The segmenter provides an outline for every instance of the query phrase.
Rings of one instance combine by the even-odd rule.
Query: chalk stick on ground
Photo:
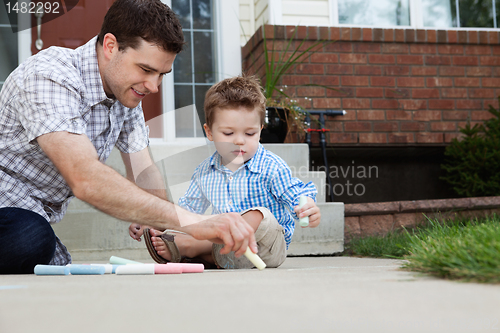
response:
[[[69,275],[70,273],[70,267],[66,266],[43,265],[40,264],[37,264],[34,269],[34,273],[37,275]]]
[[[145,264],[141,265],[122,265],[116,269],[116,275],[143,275],[164,274],[182,274],[182,266],[178,266],[167,264]]]
[[[77,265],[73,264],[69,266],[70,272],[73,275],[104,275],[106,270],[104,266],[83,265]]]
[[[308,217],[299,218],[299,224],[301,227],[305,227],[309,226],[309,217],[307,216]],[[301,196],[299,199],[299,209],[307,203],[307,197],[305,196]]]
[[[250,247],[247,247],[247,249],[245,253],[244,254],[248,260],[252,262],[259,270],[261,270],[265,269],[266,265],[259,256],[251,251]]]
[[[127,259],[114,256],[111,256],[108,263],[118,265],[137,264],[143,264],[143,263]]]
[[[181,268],[182,269],[182,273],[202,273],[204,270],[204,265],[202,264],[188,263],[167,263],[166,265],[171,266],[169,267],[177,266]]]
[[[118,265],[106,264],[89,264],[92,266],[101,266],[105,268],[105,274],[110,274],[114,273],[115,269],[117,269],[113,267]]]

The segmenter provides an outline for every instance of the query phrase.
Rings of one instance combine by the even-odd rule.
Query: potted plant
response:
[[[302,49],[306,39],[302,40],[297,46],[293,47],[293,43],[298,29],[296,27],[291,37],[286,42],[285,48],[277,56],[275,49],[273,39],[273,48],[269,51],[265,31],[265,27],[263,25],[264,69],[263,87],[267,106],[266,123],[261,136],[261,142],[266,143],[279,142],[283,143],[292,130],[300,135],[299,141],[303,140],[306,131],[310,124],[305,124],[305,118],[308,112],[299,105],[297,101],[284,90],[285,86],[280,86],[282,77],[297,65],[309,59],[314,52],[333,41],[321,40],[315,42],[306,48]],[[317,86],[329,89],[333,88],[316,84],[307,84],[303,86]]]

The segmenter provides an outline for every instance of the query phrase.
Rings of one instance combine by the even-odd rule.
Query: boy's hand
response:
[[[144,226],[141,225],[136,223],[132,223],[129,227],[129,234],[131,237],[132,238],[140,242],[141,241],[141,237],[143,234],[143,232]]]
[[[320,210],[317,206],[313,199],[309,197],[307,197],[307,202],[303,207],[299,209],[299,205],[294,208],[295,212],[299,218],[309,216],[309,226],[307,227],[313,228],[317,227],[320,223],[321,215]]]

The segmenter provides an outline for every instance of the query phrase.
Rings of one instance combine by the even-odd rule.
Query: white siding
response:
[[[240,41],[242,46],[246,44],[255,31],[255,19],[254,4],[254,0],[240,0],[239,12],[240,24],[240,36],[241,34]]]
[[[329,0],[282,0],[282,8],[283,16],[282,21],[283,25],[319,26],[330,26],[330,15]]]

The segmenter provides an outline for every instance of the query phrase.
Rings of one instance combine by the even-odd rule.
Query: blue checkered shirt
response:
[[[62,131],[78,134],[84,134],[89,138],[96,150],[100,161],[105,162],[115,145],[121,152],[130,153],[139,151],[149,146],[148,130],[145,124],[141,105],[131,110],[113,99],[108,99],[104,91],[99,71],[96,50],[96,36],[86,44],[74,50],[57,47],[51,47],[27,59],[7,78],[0,94],[0,207],[19,207],[38,213],[52,223],[59,222],[62,218],[73,195],[72,191],[62,176],[36,142],[36,138],[46,133]],[[64,256],[57,251],[66,252],[58,242],[55,258]]]
[[[296,215],[293,208],[298,205],[300,195],[308,196],[316,200],[317,191],[312,181],[305,184],[297,178],[292,177],[292,173],[289,167],[281,158],[267,150],[260,144],[254,157],[248,161],[234,173],[222,164],[220,155],[216,152],[197,167],[192,177],[190,185],[184,196],[179,199],[179,205],[188,210],[202,215],[212,205],[212,214],[218,214],[232,212],[241,212],[252,207],[267,207],[285,229],[285,239],[288,247],[294,231]]]

